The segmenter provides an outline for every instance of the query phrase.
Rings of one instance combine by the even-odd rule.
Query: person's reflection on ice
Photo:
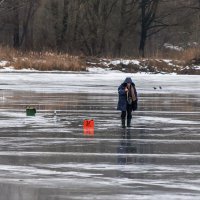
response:
[[[137,152],[137,150],[135,146],[133,146],[131,139],[130,129],[124,129],[122,132],[122,138],[120,142],[119,147],[117,149],[117,153],[120,154],[117,159],[117,163],[121,165],[127,164],[131,163],[132,159],[132,157],[127,154],[132,154]]]

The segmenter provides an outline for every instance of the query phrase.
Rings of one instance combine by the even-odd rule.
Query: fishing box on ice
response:
[[[35,116],[36,112],[36,109],[32,107],[27,107],[26,110],[26,116]]]

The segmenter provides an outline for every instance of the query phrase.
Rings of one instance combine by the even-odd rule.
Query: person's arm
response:
[[[120,86],[119,86],[118,90],[118,94],[121,95],[126,95],[126,93],[128,89],[123,87],[122,85]]]

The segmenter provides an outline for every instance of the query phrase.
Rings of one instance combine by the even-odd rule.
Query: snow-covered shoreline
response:
[[[94,72],[102,73],[106,73],[109,71],[120,72],[129,73],[133,73],[158,74],[179,74],[196,75],[200,75],[200,64],[190,65],[191,66],[188,65],[184,66],[182,62],[178,60],[166,59],[102,59],[92,58],[88,59],[87,58],[86,66],[87,64],[86,71],[91,73]],[[71,71],[63,71],[55,70],[41,71],[34,69],[29,69],[25,68],[19,69],[15,69],[12,65],[11,67],[9,62],[4,60],[0,60],[0,72],[40,72],[45,73],[50,72],[48,73],[62,72],[64,73],[69,72],[73,72]],[[78,72],[82,73],[84,71],[76,71],[78,74]]]
[[[88,66],[93,67],[98,67],[107,69],[116,70],[123,72],[130,73],[137,73],[158,74],[172,74],[170,73],[177,74],[200,75],[200,64],[198,65],[187,65],[183,64],[183,62],[179,60],[165,59],[88,59],[87,64]]]

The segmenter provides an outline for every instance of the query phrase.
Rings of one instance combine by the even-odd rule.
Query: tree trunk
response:
[[[13,47],[15,48],[19,48],[20,46],[20,30],[19,15],[19,9],[18,11],[19,2],[20,1],[16,0],[15,5],[13,8],[14,16],[14,22],[13,26],[14,24],[13,31]]]
[[[120,57],[121,56],[122,44],[123,43],[122,40],[125,30],[126,29],[121,29],[118,35],[117,40],[115,46],[114,52],[114,56]]]
[[[142,31],[141,35],[139,48],[139,52],[140,56],[144,58],[145,56],[145,48],[147,36],[147,33],[145,29],[143,27],[142,29],[141,33]]]
[[[140,56],[144,57],[145,55],[145,47],[147,35],[146,25],[145,25],[146,23],[145,19],[146,15],[145,17],[146,12],[145,14],[146,6],[146,0],[142,0],[141,5],[141,30],[140,37],[139,52]]]
[[[30,25],[31,17],[33,17],[34,9],[34,1],[32,1],[34,0],[30,1],[28,6],[27,15],[25,20],[23,24],[23,31],[21,36],[19,45],[22,46],[22,45],[28,34],[28,29]]]
[[[126,1],[124,0],[122,2],[121,0],[120,11],[120,16],[119,31],[117,36],[117,40],[115,46],[114,52],[114,56],[120,57],[121,55],[122,43],[122,39],[125,32],[125,28],[124,26],[125,22],[124,17],[125,17],[126,5]]]
[[[58,43],[59,50],[61,47],[61,49],[65,48],[63,47],[67,45],[63,43],[65,43],[65,37],[68,27],[68,8],[69,2],[68,0],[64,0],[63,15],[62,23],[62,27],[60,39]]]

